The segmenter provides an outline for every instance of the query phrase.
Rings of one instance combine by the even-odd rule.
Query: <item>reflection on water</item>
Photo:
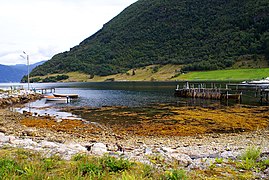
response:
[[[36,114],[40,116],[53,116],[60,119],[62,118],[67,119],[81,119],[77,116],[72,114],[72,113],[60,111],[58,108],[55,108],[54,103],[47,103],[45,97],[44,99],[38,100],[34,102],[27,103],[23,108],[16,108],[15,110],[18,112],[23,113],[24,111],[31,112],[33,115]]]

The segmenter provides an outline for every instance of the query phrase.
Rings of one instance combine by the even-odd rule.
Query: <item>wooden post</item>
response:
[[[268,91],[265,91],[266,95],[266,105],[268,105]]]
[[[262,101],[263,97],[262,92],[262,90],[260,90],[260,100],[261,106],[263,104]]]

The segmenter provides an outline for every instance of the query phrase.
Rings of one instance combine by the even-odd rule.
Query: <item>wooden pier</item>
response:
[[[267,84],[228,84],[227,86],[230,88],[234,89],[238,91],[249,91],[254,92],[254,98],[258,98],[260,102],[261,105],[265,104],[268,105],[269,103],[269,85]]]
[[[55,92],[55,88],[37,88],[33,89],[34,91],[35,92],[40,92],[41,94],[54,93]]]
[[[226,88],[222,88],[220,87],[218,88],[214,85],[213,84],[210,88],[206,88],[205,85],[201,84],[195,85],[199,87],[197,87],[196,88],[194,84],[191,85],[187,82],[185,86],[184,87],[180,89],[178,85],[175,91],[175,96],[182,97],[200,98],[207,99],[226,100],[233,99],[239,102],[241,102],[242,92],[232,93],[231,92],[231,88],[230,90],[226,84]]]

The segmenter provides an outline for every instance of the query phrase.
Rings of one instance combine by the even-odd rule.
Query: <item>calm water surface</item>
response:
[[[168,82],[102,82],[98,83],[62,83],[40,84],[32,84],[32,86],[37,88],[42,87],[55,87],[57,93],[72,93],[79,94],[79,98],[77,100],[73,100],[68,104],[64,104],[64,106],[89,106],[93,107],[112,106],[127,106],[131,107],[136,106],[146,106],[151,104],[162,103],[178,103],[179,99],[174,96],[174,90],[177,84],[176,82],[166,83]],[[63,104],[59,105],[57,106],[63,106]]]
[[[179,84],[181,88],[185,83],[173,82],[91,82],[87,83],[31,83],[30,88],[47,88],[51,87],[56,88],[56,93],[74,93],[79,95],[79,98],[72,100],[69,104],[63,103],[48,103],[43,99],[26,105],[26,109],[30,109],[43,108],[42,112],[43,111],[47,111],[43,109],[47,106],[47,110],[53,111],[53,108],[57,108],[67,106],[88,106],[92,107],[113,106],[143,107],[161,103],[164,104],[170,104],[178,106],[194,105],[205,106],[215,104],[220,104],[220,101],[216,100],[210,100],[196,99],[175,97],[174,94],[175,87]],[[248,104],[253,104],[257,103],[257,100],[252,99],[243,97],[243,103]],[[11,85],[23,85],[26,89],[28,84],[0,84],[0,86]],[[225,87],[225,83],[218,83],[217,87],[218,86]],[[210,87],[211,83],[207,83],[207,87]],[[233,104],[233,102],[229,102],[229,104]],[[48,112],[51,114],[52,112]]]

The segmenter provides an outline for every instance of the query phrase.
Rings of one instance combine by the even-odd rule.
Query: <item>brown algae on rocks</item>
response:
[[[84,120],[95,123],[95,125],[86,123],[86,124],[81,121],[73,120],[64,120],[58,123],[50,120],[43,120],[37,119],[33,120],[25,119],[20,122],[26,126],[35,127],[47,128],[52,130],[61,131],[72,133],[94,133],[102,131],[105,129],[109,128],[112,133],[145,136],[189,136],[208,133],[235,133],[247,131],[252,131],[268,127],[269,119],[269,107],[252,107],[239,105],[231,107],[212,108],[194,107],[185,107],[163,106],[143,107],[122,107],[82,108],[68,107],[65,110],[81,116]],[[96,126],[98,123],[100,127]]]

